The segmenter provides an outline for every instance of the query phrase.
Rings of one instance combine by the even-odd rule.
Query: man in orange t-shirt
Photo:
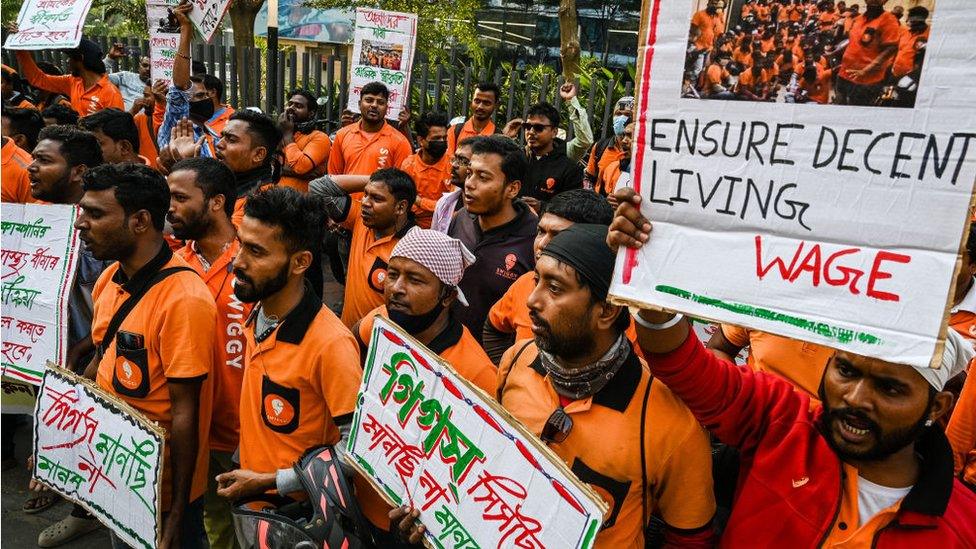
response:
[[[830,96],[832,77],[834,73],[834,69],[826,69],[812,62],[806,65],[802,77],[799,81],[800,88],[806,92],[806,96],[809,101],[819,104],[828,104],[830,101]]]
[[[420,150],[406,159],[400,168],[414,180],[417,191],[417,200],[413,207],[413,211],[417,225],[425,229],[430,228],[434,209],[438,201],[449,188],[451,173],[450,157],[446,154],[447,144],[448,121],[446,115],[428,111],[415,124],[415,130]]]
[[[166,431],[161,486],[161,548],[201,547],[203,534],[203,496],[206,487],[208,444],[212,394],[210,383],[216,320],[214,301],[200,277],[165,245],[162,232],[170,195],[164,177],[147,166],[107,164],[88,170],[83,177],[85,193],[79,204],[81,213],[74,224],[88,250],[96,259],[117,261],[103,272],[93,288],[94,312],[91,337],[98,351],[84,374],[106,391],[117,396]],[[145,293],[112,334],[108,332],[112,318],[131,294],[147,287]],[[169,275],[159,279],[165,269]]]
[[[102,150],[103,161],[115,164],[130,162],[146,165],[155,168],[146,157],[139,155],[141,141],[138,128],[131,114],[117,109],[105,109],[80,119],[78,126],[94,134]]]
[[[721,51],[716,53],[712,62],[707,68],[703,75],[703,83],[701,91],[703,97],[710,99],[734,99],[735,95],[729,88],[731,75],[726,68],[731,60],[731,55],[727,52]]]
[[[239,444],[239,413],[244,364],[244,322],[251,310],[251,304],[242,302],[234,295],[232,265],[240,247],[231,218],[234,205],[234,175],[225,165],[215,159],[194,158],[177,162],[167,178],[170,194],[170,203],[167,218],[177,239],[187,243],[176,252],[203,280],[213,297],[217,310],[212,376],[213,412],[210,425],[208,486],[204,501],[204,522],[211,547],[230,547],[234,539],[231,502],[217,495],[214,476],[234,469],[232,457]]]
[[[715,39],[725,31],[724,14],[719,10],[720,0],[708,0],[706,8],[697,12],[692,16],[691,23],[691,38],[694,43],[695,48],[699,50],[711,51],[714,45]]]
[[[337,133],[329,155],[328,173],[332,175],[370,175],[378,169],[390,167],[400,167],[403,161],[413,153],[412,148],[404,135],[385,121],[388,106],[389,90],[385,85],[379,82],[371,82],[362,87],[359,105],[362,116],[359,122],[342,128]]]
[[[930,30],[928,24],[929,10],[923,6],[915,6],[908,11],[907,22],[907,28],[902,29],[897,52],[892,69],[892,75],[897,78],[920,71],[926,45],[929,39]]]
[[[838,73],[837,90],[837,104],[871,106],[881,92],[883,81],[897,53],[901,31],[901,27],[894,15],[884,10],[885,0],[866,0],[866,8],[863,14],[854,18],[849,33],[849,43],[843,55]]]
[[[277,186],[252,194],[245,207],[245,215],[238,230],[241,247],[232,266],[236,280],[234,292],[240,301],[256,304],[244,327],[245,363],[240,408],[240,469],[217,475],[218,494],[231,500],[276,489],[280,495],[303,491],[292,466],[307,449],[324,444],[333,446],[340,453],[344,450],[362,377],[357,343],[350,332],[328,308],[323,305],[304,277],[321,240],[325,221],[318,205],[309,197],[290,188]]]
[[[0,121],[2,121],[2,150],[2,178],[0,178],[0,192],[3,202],[26,203],[34,202],[31,196],[30,179],[27,169],[32,162],[30,151],[36,146],[38,135],[43,127],[43,121],[38,112],[32,109],[4,109]]]
[[[297,89],[291,92],[284,112],[279,120],[279,126],[282,132],[282,140],[284,159],[281,178],[279,184],[304,192],[308,191],[308,181],[325,174],[331,148],[331,141],[327,134],[314,128],[317,121],[316,112],[318,107],[317,98],[306,90]]]
[[[70,75],[60,76],[46,75],[36,64],[31,53],[25,50],[16,50],[16,57],[24,77],[33,87],[68,96],[72,107],[81,116],[86,116],[102,109],[111,107],[125,109],[121,93],[108,79],[100,48],[95,42],[82,38],[77,48],[68,50]]]
[[[496,127],[492,119],[500,98],[500,87],[493,82],[483,82],[476,85],[469,108],[471,115],[462,125],[451,125],[447,132],[447,155],[452,157],[459,143],[470,137],[479,136],[489,136],[496,133]]]

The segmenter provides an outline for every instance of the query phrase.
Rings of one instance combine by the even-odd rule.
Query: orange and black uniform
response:
[[[924,31],[916,33],[906,29],[900,36],[898,50],[892,68],[892,75],[897,78],[907,75],[914,71],[916,66],[916,61],[920,54],[924,52],[924,48],[929,39],[930,30],[927,27]]]
[[[121,324],[114,340],[104,345],[104,353],[98,362],[97,383],[102,389],[116,395],[150,420],[159,423],[167,433],[163,460],[161,509],[166,512],[171,505],[172,487],[169,433],[173,430],[169,384],[203,380],[199,398],[199,421],[197,458],[188,501],[192,502],[203,495],[207,487],[209,429],[211,417],[212,391],[209,377],[212,367],[216,320],[216,308],[210,292],[197,274],[189,270],[170,275],[150,288]],[[141,287],[161,269],[188,266],[183,259],[174,255],[168,246],[162,245],[158,254],[129,279],[116,263],[104,270],[93,288],[94,315],[92,323],[92,339],[96,346],[101,345],[111,319],[133,290]],[[119,341],[129,345],[138,340],[144,341],[142,348],[119,348]]]
[[[721,324],[721,330],[726,340],[738,347],[750,347],[747,364],[752,370],[770,373],[791,383],[795,388],[815,401],[819,399],[818,390],[827,364],[834,354],[834,350],[823,346],[756,330],[725,324]]]
[[[134,121],[139,132],[139,151],[140,155],[145,157],[150,167],[157,169],[158,165],[158,146],[156,136],[159,126],[142,111],[134,115]]]
[[[592,397],[568,402],[556,393],[541,362],[534,342],[518,341],[504,356],[498,370],[499,400],[503,407],[538,437],[552,412],[562,406],[574,423],[564,442],[547,444],[570,468],[579,479],[588,484],[607,502],[609,509],[595,543],[596,548],[644,547],[644,527],[653,512],[667,523],[668,542],[675,546],[690,546],[711,539],[710,522],[715,511],[711,472],[711,451],[708,437],[687,408],[662,383],[654,381],[643,362],[632,351],[606,386]],[[641,462],[641,435],[644,439],[644,467]],[[646,491],[647,508],[643,509],[642,490]],[[648,485],[642,485],[645,471]],[[644,429],[641,419],[644,408]]]
[[[294,132],[294,140],[283,148],[284,157],[284,166],[290,170],[293,175],[283,175],[278,184],[293,188],[303,193],[308,191],[308,181],[326,173],[331,147],[331,142],[327,134],[319,130],[313,130],[308,133]]]
[[[331,147],[328,163],[328,173],[335,175],[349,174],[354,175],[370,175],[378,169],[390,167],[400,167],[404,160],[413,153],[407,138],[391,125],[385,122],[377,133],[367,133],[361,130],[361,123],[352,124],[339,130]]]
[[[460,376],[485,392],[488,398],[494,398],[496,387],[496,369],[482,348],[465,327],[451,315],[446,328],[426,345],[430,350],[448,362]],[[356,479],[357,495],[363,513],[373,525],[383,530],[387,530],[390,524],[388,513],[392,509],[372,487],[369,483],[357,475]],[[381,306],[368,313],[357,326],[354,333],[360,345],[361,356],[365,357],[365,352],[370,341],[374,319],[378,315],[388,319],[388,314],[385,306]]]
[[[495,124],[489,120],[480,132],[475,130],[473,124],[473,119],[469,118],[461,127],[459,131],[455,125],[449,126],[447,134],[447,140],[448,146],[446,155],[448,158],[452,157],[457,148],[457,144],[470,137],[479,136],[490,136],[497,133]]]
[[[431,224],[433,212],[437,202],[445,192],[449,191],[451,172],[450,156],[446,154],[433,164],[424,163],[419,152],[407,158],[401,166],[402,170],[411,176],[415,184],[420,202],[413,206],[416,224],[422,228],[429,229]]]
[[[32,162],[31,154],[17,146],[11,138],[3,137],[3,143],[0,149],[0,166],[2,170],[0,174],[0,195],[2,195],[2,202],[13,203],[34,203],[30,187],[30,180],[27,168]]]
[[[350,332],[328,308],[324,307],[310,286],[306,286],[301,302],[268,334],[255,334],[254,316],[259,312],[256,307],[244,328],[246,342],[244,378],[240,406],[240,464],[245,469],[268,473],[292,466],[307,449],[321,444],[336,444],[340,439],[339,427],[351,421],[362,376],[357,343]]]
[[[617,146],[617,140],[615,136],[607,137],[607,141],[594,144],[590,151],[588,163],[585,169],[584,179],[588,180],[593,190],[599,194],[606,195],[608,192],[600,187],[600,176],[609,164],[620,159],[623,155],[623,151]],[[602,155],[600,153],[602,147]]]
[[[116,108],[124,111],[124,105],[121,93],[109,80],[105,73],[95,84],[86,89],[83,78],[69,75],[47,75],[37,66],[30,52],[18,49],[16,56],[24,77],[32,86],[69,97],[71,107],[82,117],[89,115],[106,108]]]

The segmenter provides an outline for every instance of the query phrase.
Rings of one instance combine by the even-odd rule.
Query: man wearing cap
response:
[[[81,116],[86,116],[105,108],[113,107],[122,110],[124,106],[122,95],[119,91],[108,79],[100,48],[95,42],[82,38],[77,48],[68,49],[70,75],[58,76],[45,74],[37,65],[29,51],[23,50],[16,50],[16,58],[24,77],[32,86],[51,92],[68,96],[72,107]]]
[[[495,393],[495,368],[476,340],[451,311],[455,301],[466,307],[467,301],[458,286],[465,268],[474,262],[475,258],[460,241],[437,231],[413,228],[396,245],[392,251],[384,285],[385,304],[368,313],[352,330],[359,342],[362,358],[367,356],[367,349],[376,315],[388,318],[453,366],[459,375],[492,397]],[[390,523],[388,515],[391,509],[365,479],[357,476],[355,480],[359,502],[363,513],[372,524],[378,545],[385,547],[395,545],[396,541],[388,532]]]
[[[721,541],[728,546],[770,547],[788,543],[798,547],[955,547],[972,546],[976,536],[976,496],[953,477],[953,458],[945,433],[935,424],[951,407],[952,395],[943,389],[947,380],[973,357],[973,351],[957,332],[948,329],[941,366],[937,369],[912,367],[838,350],[828,364],[819,389],[820,405],[811,408],[809,396],[794,391],[788,381],[742,368],[714,356],[704,348],[680,314],[642,309],[636,316],[639,341],[655,378],[669,387],[719,440],[740,450],[741,466],[735,503]],[[620,203],[607,241],[612,245],[639,247],[648,241],[651,225],[639,212],[640,198],[629,188],[615,193]]]

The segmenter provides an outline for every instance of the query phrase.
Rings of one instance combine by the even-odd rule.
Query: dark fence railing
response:
[[[319,116],[329,131],[338,127],[340,115],[348,100],[349,59],[343,55],[323,55],[307,51],[300,55],[294,50],[273,52],[253,47],[245,48],[242,58],[246,69],[238,74],[236,47],[232,45],[194,43],[191,57],[204,63],[208,72],[220,78],[225,84],[225,100],[236,108],[255,106],[273,115],[282,111],[287,91],[299,87],[309,90],[325,100],[319,108]],[[415,65],[411,79],[409,104],[415,117],[429,111],[441,111],[450,118],[469,115],[469,102],[476,84],[487,80],[497,83],[503,91],[495,114],[495,123],[500,127],[509,119],[525,116],[529,107],[537,101],[547,101],[561,109],[560,87],[564,82],[563,77],[532,67],[522,70],[515,69],[421,64]],[[611,132],[612,109],[616,99],[633,93],[633,83],[624,71],[601,71],[580,82],[578,99],[586,109],[596,140],[605,137]],[[148,52],[148,41],[133,38],[91,37],[107,51],[110,44],[118,42]],[[60,49],[35,51],[35,57],[66,69],[66,57]],[[120,59],[119,70],[137,70],[138,60],[130,56]],[[3,63],[17,68],[12,50],[3,50]],[[267,75],[272,55],[277,55],[277,75]],[[282,91],[273,97],[267,94],[271,77],[275,78],[274,89]],[[573,135],[568,121],[564,126]]]

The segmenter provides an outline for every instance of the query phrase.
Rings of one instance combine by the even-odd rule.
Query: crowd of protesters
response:
[[[498,402],[604,498],[609,508],[595,542],[598,547],[771,547],[785,542],[800,547],[976,547],[976,382],[965,382],[976,336],[976,234],[967,237],[940,369],[914,368],[726,324],[701,342],[682,315],[623,307],[607,301],[616,248],[641,246],[654,236],[629,183],[634,102],[626,97],[614,104],[612,136],[596,143],[572,83],[559,89],[568,113],[540,102],[499,131],[492,121],[502,93],[491,81],[476,85],[468,119],[451,121],[438,112],[387,121],[388,89],[378,81],[362,87],[358,113],[344,112],[341,129],[331,136],[319,129],[317,96],[306,90],[292,91],[279,118],[226,104],[224,82],[190,63],[190,5],[174,9],[181,33],[171,85],[152,84],[146,62],[137,73],[107,71],[124,52],[114,46],[107,57],[88,39],[69,52],[69,75],[18,51],[18,71],[3,67],[2,201],[79,205],[75,226],[84,245],[67,309],[70,349],[65,367],[84,375],[166,429],[160,547],[238,547],[231,516],[235,500],[264,493],[295,494],[304,490],[292,466],[308,449],[329,444],[341,454],[349,434],[373,324],[378,315],[396,323]],[[882,55],[856,67],[833,47],[896,15],[877,12],[877,0],[861,15],[831,2],[746,0],[742,28],[725,32],[714,4],[694,16],[688,72],[712,87],[694,88],[704,97],[772,98],[776,88],[831,74],[823,101],[874,102],[900,58],[886,32],[877,33]],[[363,519],[344,527],[365,546],[404,547],[420,544],[424,528],[416,508],[391,508],[364,478],[346,469]],[[101,527],[93,517],[78,506],[40,534],[37,545],[53,548]],[[61,501],[35,481],[23,512],[37,513]],[[345,287],[336,310],[323,304],[323,283],[330,275]],[[13,466],[12,416],[4,416],[4,468]],[[743,348],[750,350],[746,364],[734,364]]]
[[[691,20],[685,68],[684,98],[902,107],[914,107],[929,34],[930,10],[917,4],[906,11],[900,4],[887,11],[884,0],[866,0],[863,13],[858,3],[829,0],[741,0],[737,25],[727,29],[728,14],[721,10],[722,0],[709,0],[705,9],[695,12]]]

